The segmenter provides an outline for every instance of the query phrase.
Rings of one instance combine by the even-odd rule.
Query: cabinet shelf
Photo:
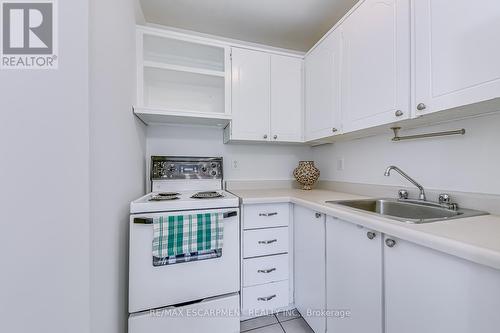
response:
[[[174,71],[190,73],[204,75],[220,77],[225,77],[225,71],[219,71],[207,69],[185,66],[170,64],[160,62],[152,61],[144,61],[143,64],[145,68],[151,68],[171,70]]]
[[[193,110],[177,109],[168,109],[144,107],[135,106],[134,109],[134,114],[144,122],[149,125],[160,124],[191,124],[224,127],[230,122],[231,116],[226,114],[208,113]]]

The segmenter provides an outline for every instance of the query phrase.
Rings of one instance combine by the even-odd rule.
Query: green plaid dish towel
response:
[[[223,245],[223,213],[206,213],[204,214],[181,215],[173,216],[158,216],[153,219],[153,232],[154,230],[152,249],[153,253],[153,257],[161,258],[193,253],[222,249]]]

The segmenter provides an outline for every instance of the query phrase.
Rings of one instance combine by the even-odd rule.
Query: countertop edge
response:
[[[441,252],[454,256],[479,264],[500,270],[500,252],[483,247],[470,244],[444,237],[431,234],[427,232],[411,229],[404,226],[399,226],[392,221],[386,218],[352,210],[347,208],[326,205],[293,196],[281,196],[254,197],[240,198],[242,204],[253,204],[288,203],[297,204],[324,214],[336,218],[352,223],[407,241]]]

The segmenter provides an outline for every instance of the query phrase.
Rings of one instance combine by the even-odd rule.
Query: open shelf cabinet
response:
[[[231,120],[230,97],[231,81],[230,48],[210,40],[157,29],[148,27],[137,27],[137,102],[134,108],[135,114],[148,124],[174,123],[201,124],[224,126]]]

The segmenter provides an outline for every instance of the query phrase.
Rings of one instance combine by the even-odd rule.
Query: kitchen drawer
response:
[[[279,255],[248,259],[244,259],[243,264],[243,284],[245,287],[285,280],[289,280],[289,258],[287,253],[282,255]]]
[[[131,314],[128,321],[128,333],[181,333],[204,332],[231,333],[240,333],[240,319],[237,314],[239,307],[239,294],[232,294],[204,300],[201,302],[178,307],[169,307],[148,311]]]
[[[248,258],[267,255],[286,253],[288,252],[289,242],[289,231],[288,227],[282,227],[280,228],[275,228],[252,230],[248,230],[244,231],[244,235],[243,254],[244,258]]]
[[[290,212],[289,211],[290,207],[288,203],[274,203],[272,204],[266,204],[244,205],[243,210],[244,229],[254,229],[270,227],[280,227],[289,225]]]
[[[289,306],[289,280],[286,281],[276,282],[262,285],[243,288],[242,299],[243,297],[243,314],[246,316],[256,316],[266,314],[265,311],[270,311]]]

